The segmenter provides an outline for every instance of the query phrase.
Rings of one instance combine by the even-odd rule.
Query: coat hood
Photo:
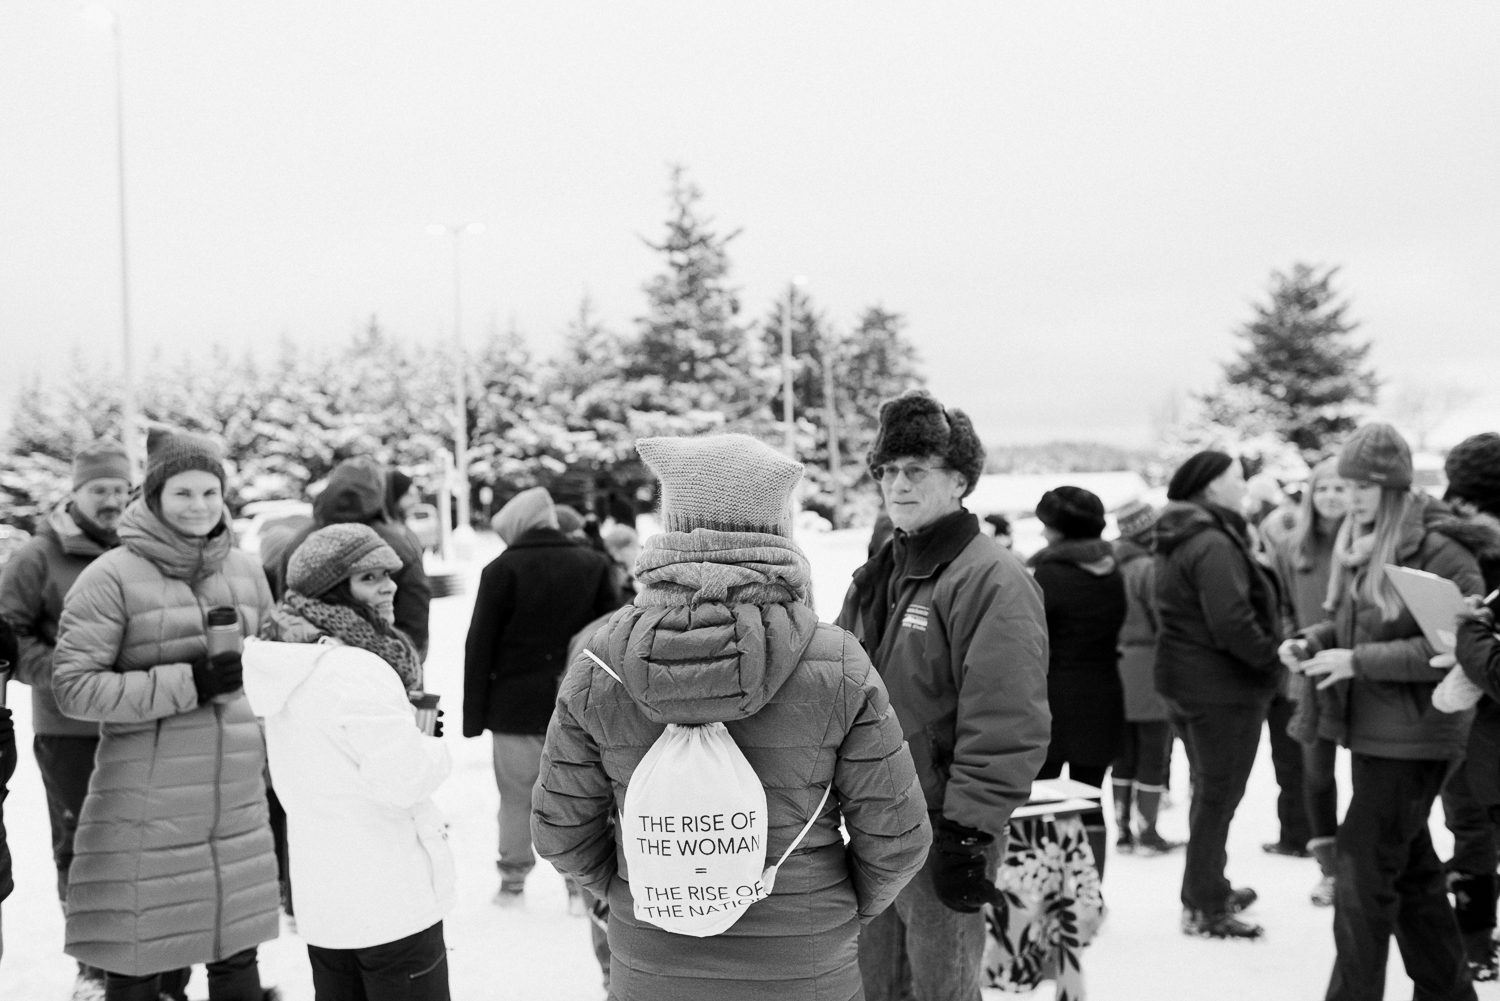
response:
[[[707,603],[666,607],[627,606],[619,610],[602,631],[607,660],[633,700],[652,723],[695,725],[738,720],[755,714],[779,691],[798,666],[820,623],[816,614],[802,603],[790,602],[759,605]]]
[[[354,460],[341,464],[331,473],[327,485],[314,501],[314,518],[318,528],[340,523],[367,523],[386,518],[385,495],[386,490],[384,472],[371,462]]]
[[[244,690],[255,716],[263,718],[274,716],[282,710],[292,695],[312,674],[323,657],[338,649],[336,645],[316,643],[292,643],[263,640],[247,640],[242,655]]]
[[[1212,509],[1196,503],[1183,501],[1170,503],[1164,507],[1155,524],[1152,537],[1154,552],[1165,556],[1204,531],[1217,530],[1228,533],[1231,529],[1223,519],[1233,514],[1225,509]]]
[[[233,534],[230,527],[229,514],[226,507],[218,528],[208,537],[190,538],[172,529],[153,512],[143,500],[136,500],[127,507],[121,518],[118,533],[123,547],[153,564],[166,576],[191,581],[214,574],[219,570],[233,547]]]
[[[1100,539],[1083,540],[1064,540],[1050,545],[1036,553],[1028,563],[1034,567],[1047,562],[1068,563],[1079,567],[1089,573],[1101,577],[1107,576],[1115,571],[1117,563],[1112,546]]]
[[[1441,513],[1428,522],[1428,528],[1452,539],[1470,551],[1483,564],[1500,563],[1500,520],[1486,514],[1479,514],[1469,518],[1464,518],[1451,513]]]
[[[38,535],[49,536],[56,541],[65,554],[72,556],[91,558],[99,556],[108,551],[106,547],[85,533],[74,518],[69,508],[70,501],[65,500],[55,506],[38,530]]]

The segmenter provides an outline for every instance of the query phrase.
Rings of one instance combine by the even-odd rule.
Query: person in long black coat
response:
[[[1035,579],[1042,588],[1050,643],[1048,693],[1052,714],[1051,743],[1039,779],[1059,777],[1066,763],[1071,779],[1102,788],[1108,767],[1118,754],[1124,729],[1124,694],[1118,671],[1118,638],[1128,610],[1124,581],[1110,545],[1100,538],[1105,525],[1104,505],[1096,495],[1080,487],[1063,486],[1045,494],[1035,510],[1049,544],[1031,558]],[[1107,835],[1102,808],[1082,815],[1100,878],[1104,872]]]
[[[496,515],[493,524],[508,547],[483,570],[465,650],[463,733],[466,738],[492,732],[494,769],[500,794],[498,865],[502,883],[494,901],[503,907],[521,903],[526,876],[536,863],[531,838],[531,794],[538,777],[542,751],[572,637],[588,623],[621,605],[613,565],[609,557],[562,534],[552,499],[543,487],[519,493]]]

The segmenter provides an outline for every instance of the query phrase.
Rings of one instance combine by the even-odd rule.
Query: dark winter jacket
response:
[[[483,570],[465,648],[463,735],[476,737],[485,730],[513,734],[545,734],[553,710],[570,640],[585,624],[621,605],[610,558],[575,542],[553,527],[536,527],[524,533]]]
[[[980,532],[976,516],[962,510],[917,533],[898,532],[855,574],[837,623],[858,638],[880,674],[908,741],[929,809],[960,825],[1005,838],[1011,812],[1028,800],[1031,784],[1045,760],[1051,725],[1047,696],[1048,637],[1041,589],[1011,552]]]
[[[395,625],[411,639],[424,660],[429,646],[429,608],[432,596],[431,587],[423,566],[421,545],[406,525],[388,517],[384,474],[380,467],[366,461],[352,460],[337,467],[330,476],[327,485],[314,501],[314,522],[286,540],[285,544],[271,547],[262,554],[274,601],[280,602],[285,596],[287,567],[298,546],[316,530],[332,524],[357,523],[368,525],[395,551],[403,566],[391,577],[398,586],[394,601]]]
[[[1156,690],[1155,667],[1159,623],[1155,607],[1155,566],[1150,551],[1135,541],[1121,540],[1115,544],[1114,552],[1123,581],[1128,611],[1119,633],[1119,673],[1122,684],[1126,720],[1131,723],[1164,721],[1168,718],[1166,705]]]
[[[1488,806],[1500,806],[1500,658],[1493,635],[1481,626],[1474,624],[1460,628],[1457,653],[1466,674],[1487,693],[1477,705],[1466,754],[1466,766],[1470,789],[1477,800]],[[1460,542],[1476,556],[1483,576],[1485,594],[1500,587],[1500,521],[1487,514],[1467,519],[1455,519],[1439,523],[1438,530]]]
[[[1284,670],[1279,661],[1280,625],[1279,597],[1275,581],[1251,554],[1245,520],[1226,508],[1189,502],[1173,502],[1164,509],[1154,527],[1157,614],[1160,622],[1156,664],[1157,690],[1169,700],[1187,704],[1256,705],[1268,703],[1281,684]]]
[[[1473,712],[1446,714],[1432,707],[1431,695],[1444,673],[1429,666],[1434,652],[1412,614],[1403,607],[1396,619],[1385,621],[1379,607],[1363,598],[1357,574],[1329,620],[1303,632],[1313,653],[1330,648],[1352,649],[1355,675],[1348,683],[1344,743],[1355,753],[1400,760],[1455,760],[1463,758]],[[1483,581],[1475,555],[1443,530],[1454,522],[1444,505],[1419,494],[1406,517],[1396,562],[1453,580],[1464,594],[1482,594]]]
[[[14,727],[11,710],[7,707],[0,707],[0,901],[4,901],[13,891],[12,858],[9,850],[4,822],[4,802],[8,794],[8,783],[13,775],[17,762],[17,750]]]
[[[1128,611],[1124,581],[1109,543],[1095,539],[1062,541],[1046,547],[1031,558],[1035,580],[1042,587],[1050,648],[1048,690],[1052,721],[1048,760],[1086,766],[1108,766],[1118,752],[1124,721],[1124,696],[1118,670],[1118,641]]]
[[[15,679],[31,687],[33,732],[44,735],[98,737],[98,724],[69,718],[60,712],[52,688],[52,658],[65,597],[82,570],[110,548],[83,531],[70,513],[68,501],[55,508],[39,528],[37,534],[13,554],[0,577],[0,616],[10,622],[16,633],[20,648],[19,661],[11,668]]]
[[[850,999],[859,992],[858,927],[882,911],[922,866],[932,837],[917,777],[880,679],[854,639],[798,603],[727,604],[710,601],[692,605],[622,608],[588,645],[623,680],[623,687],[586,656],[573,661],[562,684],[547,738],[534,799],[533,836],[538,853],[610,905],[611,997],[618,1001]],[[610,825],[635,769],[669,722],[695,724],[722,720],[765,788],[769,818],[767,863],[777,860],[816,810],[827,785],[834,791],[809,834],[779,872],[771,896],[748,907],[738,922],[720,935],[701,939],[675,935],[637,921],[625,862]]]

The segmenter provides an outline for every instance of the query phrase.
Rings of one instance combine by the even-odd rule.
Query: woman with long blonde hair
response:
[[[1412,489],[1413,471],[1410,449],[1394,427],[1372,423],[1356,431],[1339,455],[1338,472],[1349,484],[1349,511],[1335,541],[1327,604],[1332,617],[1282,645],[1283,661],[1318,681],[1318,712],[1352,753],[1352,798],[1336,837],[1335,934],[1337,957],[1326,997],[1331,1001],[1378,1001],[1382,998],[1390,937],[1395,934],[1418,996],[1438,1000],[1475,998],[1441,863],[1433,848],[1428,827],[1430,810],[1452,765],[1464,755],[1468,716],[1440,713],[1431,704],[1432,692],[1445,673],[1430,666],[1434,651],[1388,577],[1387,564],[1419,569],[1453,580],[1464,593],[1481,593],[1483,582],[1475,556],[1456,540],[1431,527],[1447,509]]]

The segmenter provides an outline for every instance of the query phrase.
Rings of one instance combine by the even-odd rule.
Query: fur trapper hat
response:
[[[957,408],[946,409],[926,390],[914,389],[882,404],[879,416],[879,430],[867,461],[871,471],[894,459],[936,457],[965,477],[967,485],[964,497],[973,491],[984,468],[986,453],[967,415]]]
[[[1070,539],[1098,539],[1106,526],[1105,510],[1102,502],[1098,496],[1085,489],[1072,486],[1061,486],[1045,493],[1037,505],[1035,513],[1040,523]]]
[[[1447,498],[1467,501],[1486,514],[1500,518],[1500,434],[1487,432],[1472,436],[1461,442],[1448,453],[1445,464],[1445,471],[1448,479]]]

